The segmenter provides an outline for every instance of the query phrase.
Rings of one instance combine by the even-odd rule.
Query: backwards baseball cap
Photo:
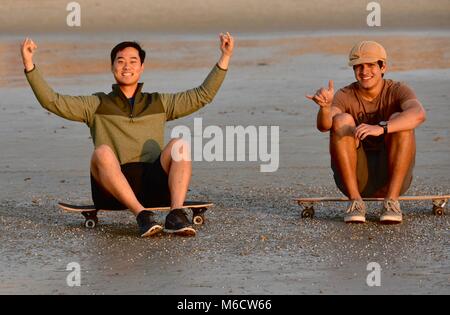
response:
[[[387,55],[385,49],[379,43],[372,41],[361,41],[354,46],[350,52],[349,57],[349,66],[354,66],[359,64],[368,63],[372,63],[377,62],[381,60],[386,63]]]

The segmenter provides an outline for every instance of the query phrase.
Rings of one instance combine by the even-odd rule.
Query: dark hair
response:
[[[117,53],[129,47],[136,48],[134,49],[138,50],[141,63],[142,64],[143,64],[145,59],[146,53],[141,47],[139,43],[135,42],[125,41],[127,42],[122,42],[116,45],[112,50],[110,55],[111,57],[111,65],[113,64],[116,57]]]
[[[384,62],[382,60],[380,60],[377,62],[381,70],[382,66],[383,68]],[[384,73],[382,73],[382,78],[384,78]]]

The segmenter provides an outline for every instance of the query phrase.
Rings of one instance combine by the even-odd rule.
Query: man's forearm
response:
[[[321,107],[317,115],[317,127],[321,132],[325,132],[330,130],[332,126],[332,114],[331,107]]]
[[[416,128],[425,121],[426,117],[425,111],[422,108],[410,108],[402,112],[398,115],[389,120],[388,125],[388,133],[393,133],[402,131],[411,130]]]
[[[230,58],[231,60],[231,56],[224,54],[222,54],[220,59],[219,60],[217,64],[221,69],[226,70],[228,69]]]
[[[159,93],[162,102],[166,112],[168,120],[176,119],[190,114],[196,111],[212,101],[220,87],[228,70],[222,68],[219,63],[214,66],[204,81],[200,86],[183,92],[175,93]]]
[[[29,72],[33,70],[35,66],[34,65],[33,61],[25,61],[23,62],[24,66],[25,72]]]

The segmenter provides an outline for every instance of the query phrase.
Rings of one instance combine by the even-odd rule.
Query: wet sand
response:
[[[240,53],[233,59],[233,65],[239,68],[273,64],[287,61],[291,58],[311,54],[344,56],[348,54],[348,50],[357,42],[368,38],[380,42],[388,52],[389,71],[403,71],[423,69],[443,69],[450,68],[450,43],[448,34],[436,32],[431,32],[426,34],[414,35],[409,34],[369,35],[345,35],[339,34],[331,36],[297,35],[288,34],[280,35],[276,38],[252,39],[246,36],[242,39],[236,34],[238,40],[237,47]],[[35,61],[47,76],[74,79],[84,75],[99,75],[108,73],[110,69],[109,53],[111,49],[117,42],[104,39],[99,43],[82,40],[77,36],[72,36],[63,41],[55,39],[51,40],[47,37],[38,36],[35,40],[38,45],[38,51]],[[217,39],[213,36],[205,36],[195,40],[185,40],[177,38],[171,41],[163,40],[157,37],[138,33],[131,35],[131,39],[137,38],[148,54],[145,66],[152,71],[159,70],[165,71],[186,70],[204,68],[214,61],[217,56]],[[28,84],[23,80],[22,65],[17,53],[22,38],[16,37],[0,43],[0,53],[3,57],[0,61],[0,86],[23,86]],[[342,57],[342,67],[346,67],[346,60]]]
[[[404,223],[399,226],[381,226],[377,223],[379,204],[370,204],[367,225],[350,226],[343,223],[344,204],[326,204],[319,206],[314,220],[300,220],[300,208],[291,199],[298,196],[340,195],[333,183],[327,151],[328,136],[314,129],[317,106],[304,99],[304,95],[333,78],[338,88],[353,80],[351,71],[346,65],[346,47],[355,37],[343,36],[339,46],[334,38],[266,38],[256,35],[240,41],[225,83],[212,104],[193,115],[168,124],[166,140],[172,128],[178,125],[192,126],[193,118],[202,117],[204,125],[280,125],[280,168],[276,173],[262,174],[256,162],[194,162],[194,174],[189,198],[213,200],[216,205],[207,215],[207,223],[199,228],[198,237],[187,239],[165,235],[150,239],[138,239],[134,218],[126,212],[108,213],[100,217],[101,225],[94,231],[83,229],[81,216],[62,213],[56,206],[57,201],[90,203],[88,168],[92,146],[87,127],[48,114],[38,105],[22,77],[14,71],[20,64],[8,63],[0,68],[12,74],[13,81],[2,82],[0,105],[1,158],[0,167],[2,189],[0,193],[1,293],[76,294],[131,293],[154,294],[393,294],[401,293],[448,294],[450,282],[448,217],[433,217],[430,203],[403,203]],[[435,54],[436,61],[433,65],[407,61],[400,51],[391,53],[392,69],[386,77],[410,83],[427,109],[428,121],[417,130],[418,150],[414,182],[409,195],[449,193],[449,100],[450,68],[447,54],[438,50],[449,45],[449,36],[422,37],[412,34],[401,38],[396,35],[379,38],[389,47],[400,41],[417,53]],[[109,67],[102,55],[113,43],[103,43],[94,47],[80,40],[77,44],[49,40],[39,40],[40,50],[36,60],[56,90],[68,94],[86,94],[110,89],[111,75],[103,69]],[[218,56],[216,44],[206,36],[194,41],[149,41],[151,56],[143,79],[146,91],[176,91],[190,88],[201,82]],[[72,261],[80,263],[82,270],[82,287],[68,288],[66,265]],[[382,268],[382,286],[374,288],[366,286],[368,262],[378,262]],[[62,66],[67,55],[77,65]],[[15,42],[0,45],[3,49]]]

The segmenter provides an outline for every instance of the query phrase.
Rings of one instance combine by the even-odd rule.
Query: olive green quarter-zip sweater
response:
[[[107,145],[113,150],[121,165],[132,162],[154,162],[160,154],[164,145],[164,138],[165,122],[188,115],[200,109],[213,100],[225,77],[226,71],[215,65],[205,80],[199,87],[177,93],[145,93],[141,91],[144,84],[140,83],[134,96],[134,105],[131,105],[117,84],[112,85],[112,90],[109,94],[101,93],[96,93],[90,96],[74,96],[62,95],[54,92],[44,79],[37,67],[26,73],[27,79],[39,103],[47,110],[59,116],[69,120],[83,122],[89,127],[95,148],[101,145]]]

